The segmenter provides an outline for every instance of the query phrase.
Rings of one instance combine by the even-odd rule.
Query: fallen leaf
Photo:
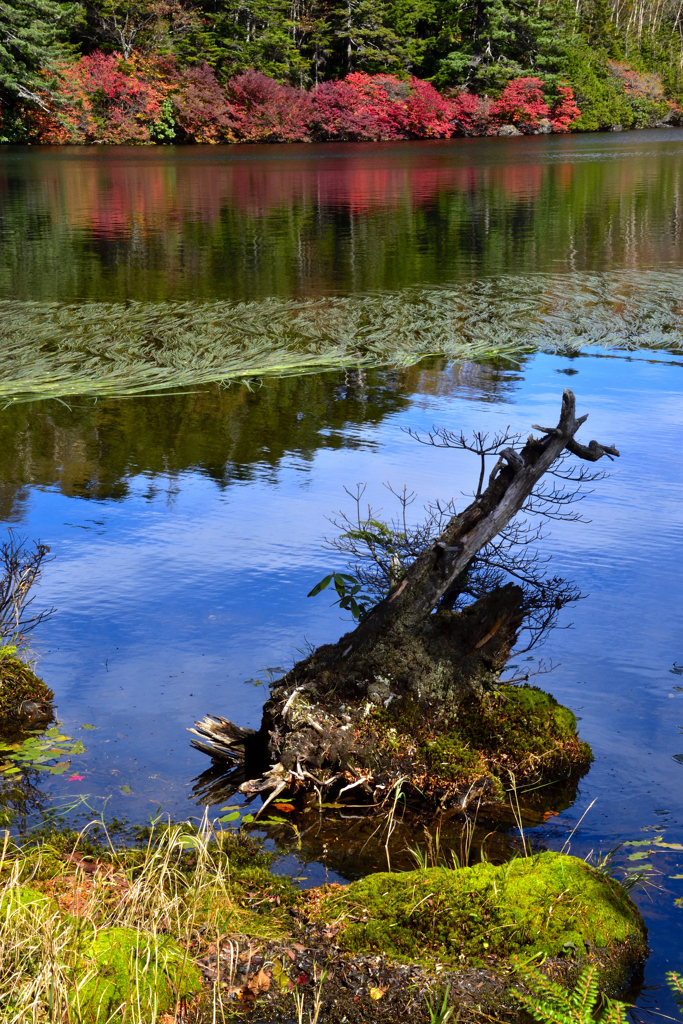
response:
[[[369,988],[369,993],[372,999],[376,1001],[380,1000],[383,997],[387,990],[387,988],[375,987]]]
[[[81,775],[75,774],[71,776],[70,776],[68,780],[69,781],[82,781],[85,777]]]
[[[131,787],[127,785],[125,785],[121,787],[121,792],[125,794],[130,794],[132,791]]]
[[[543,815],[543,820],[544,822],[555,816],[559,816],[560,812],[552,810],[546,810]]]
[[[287,803],[273,803],[273,808],[283,812],[293,812],[295,809],[294,805]]]
[[[249,979],[248,986],[251,990],[257,993],[261,992],[265,992],[270,989],[271,981],[271,977],[261,968],[256,975]]]

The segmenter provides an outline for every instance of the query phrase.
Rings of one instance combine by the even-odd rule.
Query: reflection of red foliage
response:
[[[468,136],[477,136],[494,134],[495,130],[491,122],[491,110],[492,102],[486,97],[481,97],[471,93],[461,92],[451,101],[451,116],[453,125],[457,134]]]
[[[507,84],[500,98],[494,102],[491,108],[491,116],[500,122],[506,124],[510,124],[529,130],[534,130],[538,128],[538,122],[542,119],[549,119],[550,113],[550,108],[543,98],[542,89],[543,84],[540,79],[533,77],[524,77],[512,81]]]
[[[230,105],[210,66],[205,64],[200,66],[186,69],[180,77],[177,92],[173,97],[173,103],[176,120],[189,140],[199,143],[231,142],[235,140]]]
[[[72,64],[62,64],[58,69],[62,102],[53,106],[50,114],[39,113],[35,116],[43,143],[78,143],[98,141],[110,144],[145,143],[150,141],[150,128],[160,114],[163,101],[172,86],[168,82],[170,67],[161,62],[145,61],[135,56],[125,62],[118,53],[108,54],[96,51]]]
[[[558,133],[567,132],[569,128],[580,116],[581,112],[575,101],[573,90],[568,86],[559,86],[558,90],[560,97],[553,106],[551,121],[553,127],[553,131]]]
[[[309,141],[308,125],[310,121],[312,105],[310,94],[290,86],[281,85],[261,73],[251,70],[239,75],[228,83],[226,90],[234,127],[234,135],[239,141],[256,142],[292,142]]]
[[[452,132],[450,103],[435,90],[431,84],[414,78],[407,83],[391,75],[367,75],[359,72],[350,74],[342,81],[322,83],[313,93],[314,113],[313,131],[318,138],[346,141],[384,141],[392,139],[450,137]]]

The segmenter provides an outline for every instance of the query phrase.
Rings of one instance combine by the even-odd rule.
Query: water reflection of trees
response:
[[[319,449],[350,449],[366,443],[352,428],[375,425],[413,402],[455,390],[461,395],[498,401],[515,385],[516,373],[493,365],[458,364],[445,369],[443,360],[431,359],[419,366],[397,371],[346,371],[267,380],[262,386],[211,387],[200,392],[93,403],[78,399],[70,406],[54,401],[9,406],[0,413],[0,518],[11,521],[21,520],[31,487],[57,486],[67,496],[113,500],[126,498],[134,475],[171,476],[190,470],[200,471],[221,486],[257,477],[274,478],[283,459],[294,455],[302,462],[310,461]]]
[[[287,148],[264,160],[263,147],[253,147],[246,156],[168,153],[75,155],[15,154],[0,166],[0,287],[6,296],[29,298],[237,298],[390,288],[512,271],[587,269],[681,260],[680,200],[683,169],[669,146],[629,144],[630,153],[604,144],[591,160],[580,157],[587,140],[547,140],[505,149],[493,139],[380,147]]]

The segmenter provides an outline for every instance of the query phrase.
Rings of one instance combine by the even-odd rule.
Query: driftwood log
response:
[[[467,571],[478,551],[494,539],[523,508],[538,483],[566,452],[589,462],[620,455],[616,448],[592,441],[585,446],[574,439],[586,416],[576,417],[574,393],[566,389],[557,427],[532,427],[542,435],[529,437],[523,447],[503,449],[484,489],[409,566],[404,576],[353,630],[334,644],[321,646],[272,685],[259,730],[243,729],[224,718],[209,716],[194,725],[192,745],[232,771],[219,788],[223,797],[231,788],[249,795],[264,794],[266,805],[280,794],[313,789],[343,798],[380,800],[400,782],[424,799],[457,808],[501,794],[502,776],[584,771],[591,758],[590,749],[578,740],[573,715],[535,687],[502,687],[498,680],[517,638],[523,615],[521,588],[513,583],[501,585],[458,612],[445,597]],[[204,798],[211,803],[212,786],[209,777]]]

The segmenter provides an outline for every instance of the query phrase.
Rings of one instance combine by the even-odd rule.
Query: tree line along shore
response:
[[[683,97],[681,11],[673,2],[597,0],[543,3],[482,0],[464,6],[438,0],[354,0],[339,6],[324,0],[246,0],[88,0],[82,3],[61,3],[56,0],[11,0],[0,13],[0,142],[22,144],[123,144],[366,141],[623,129],[679,124]]]

